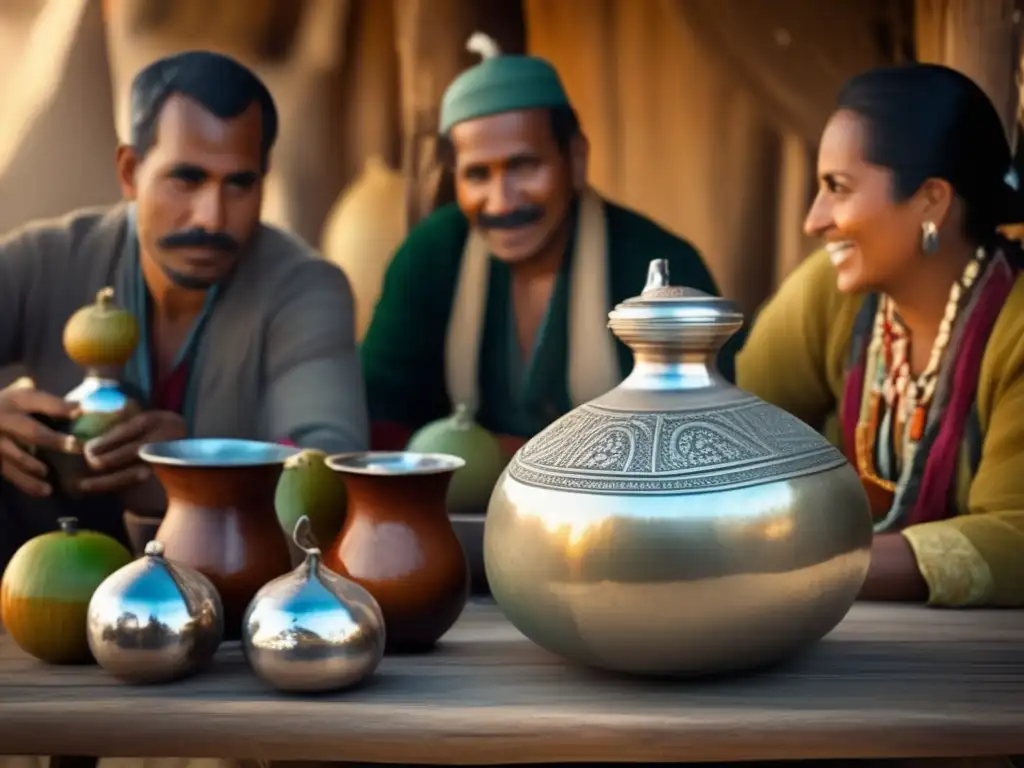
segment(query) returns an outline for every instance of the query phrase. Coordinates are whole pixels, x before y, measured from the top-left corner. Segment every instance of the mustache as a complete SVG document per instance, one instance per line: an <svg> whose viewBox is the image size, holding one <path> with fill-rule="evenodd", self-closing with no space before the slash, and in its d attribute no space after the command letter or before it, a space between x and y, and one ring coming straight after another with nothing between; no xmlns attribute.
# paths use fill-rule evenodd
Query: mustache
<svg viewBox="0 0 1024 768"><path fill-rule="evenodd" d="M545 210L540 206L530 205L518 209L506 214L496 215L491 215L480 212L477 216L477 225L483 229L513 229L532 224L542 219Z"/></svg>
<svg viewBox="0 0 1024 768"><path fill-rule="evenodd" d="M196 228L168 234L159 239L158 244L161 248L169 249L178 248L207 248L227 253L236 251L240 246L239 242L229 234L221 232L209 232L203 229Z"/></svg>

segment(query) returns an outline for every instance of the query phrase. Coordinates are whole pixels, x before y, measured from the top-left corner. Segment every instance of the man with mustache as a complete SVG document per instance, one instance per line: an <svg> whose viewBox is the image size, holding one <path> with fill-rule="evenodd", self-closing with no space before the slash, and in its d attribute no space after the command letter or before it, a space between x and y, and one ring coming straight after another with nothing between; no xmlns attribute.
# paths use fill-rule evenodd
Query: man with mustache
<svg viewBox="0 0 1024 768"><path fill-rule="evenodd" d="M109 209L77 211L57 220L31 223L0 240L0 367L21 366L35 387L0 390L0 568L24 540L55 527L57 514L77 514L83 525L125 539L122 510L160 514L165 503L158 484L136 455L141 444L193 436L283 441L333 452L365 449L369 437L364 392L354 340L352 295L345 275L298 239L260 222L263 186L278 128L276 107L264 84L233 58L195 50L161 59L139 72L131 87L131 140L117 149L116 170L126 201ZM139 391L145 410L83 446L32 416L66 419L75 415L62 396L82 380L83 372L68 359L61 342L66 320L105 286L113 286L117 302L135 314L141 330L139 345L121 377ZM74 499L63 498L33 447L84 453L94 473L81 482Z"/></svg>
<svg viewBox="0 0 1024 768"><path fill-rule="evenodd" d="M509 452L564 413L615 386L632 368L632 353L607 330L607 311L643 289L650 259L668 259L672 284L690 286L717 295L716 285L694 247L639 214L601 198L586 182L588 145L558 75L550 63L537 57L500 55L492 40L477 34L468 47L485 55L483 62L461 74L447 89L441 106L440 129L443 148L453 168L457 203L438 209L413 229L389 265L375 314L361 348L375 447L400 448L417 427L448 414L456 404L466 405L481 425L499 435ZM719 357L722 372L732 378L736 338Z"/></svg>

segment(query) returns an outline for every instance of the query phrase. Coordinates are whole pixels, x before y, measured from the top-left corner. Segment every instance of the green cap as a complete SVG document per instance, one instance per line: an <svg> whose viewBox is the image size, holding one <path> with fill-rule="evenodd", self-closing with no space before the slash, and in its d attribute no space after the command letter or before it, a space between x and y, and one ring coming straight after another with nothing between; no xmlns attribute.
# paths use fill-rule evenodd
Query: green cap
<svg viewBox="0 0 1024 768"><path fill-rule="evenodd" d="M443 136L455 125L464 121L506 112L530 109L567 107L570 103L558 74L550 62L537 57L521 55L502 55L496 43L486 35L477 32L468 40L467 49L483 56L482 62L461 73L447 88L442 99L439 130Z"/></svg>

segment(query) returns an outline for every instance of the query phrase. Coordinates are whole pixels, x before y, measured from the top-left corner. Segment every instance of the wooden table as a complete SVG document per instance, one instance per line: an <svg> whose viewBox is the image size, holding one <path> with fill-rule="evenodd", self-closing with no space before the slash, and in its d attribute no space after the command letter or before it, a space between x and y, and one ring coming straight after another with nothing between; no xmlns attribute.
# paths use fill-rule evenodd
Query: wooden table
<svg viewBox="0 0 1024 768"><path fill-rule="evenodd" d="M860 604L830 636L795 662L755 676L715 681L667 683L615 678L570 665L536 647L514 630L491 604L472 604L435 654L386 658L375 679L362 690L317 698L287 697L267 689L250 673L236 647L224 647L211 671L194 679L163 687L133 687L118 683L95 668L48 668L24 656L7 638L0 639L0 752L14 754L261 758L457 764L466 763L759 760L821 758L974 756L1024 753L1024 612L948 611L923 608Z"/></svg>

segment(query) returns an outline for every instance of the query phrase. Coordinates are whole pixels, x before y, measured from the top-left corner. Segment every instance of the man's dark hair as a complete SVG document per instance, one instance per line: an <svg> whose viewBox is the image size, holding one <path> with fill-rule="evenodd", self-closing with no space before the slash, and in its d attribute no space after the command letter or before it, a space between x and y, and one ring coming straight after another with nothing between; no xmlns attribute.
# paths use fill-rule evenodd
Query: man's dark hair
<svg viewBox="0 0 1024 768"><path fill-rule="evenodd" d="M168 99L175 95L182 95L198 103L215 116L224 120L238 117L254 102L258 103L261 115L261 162L263 172L267 170L270 152L277 138L278 116L272 96L261 80L249 69L230 57L207 51L189 51L159 59L140 71L132 81L130 110L131 126L130 142L141 160L156 142L156 128L160 114Z"/></svg>
<svg viewBox="0 0 1024 768"><path fill-rule="evenodd" d="M580 135L581 129L580 123L575 110L570 107L557 107L548 110L551 130L558 149L563 154L568 154L573 139ZM438 150L440 160L446 167L453 167L455 158L454 148L449 135L441 135L439 139Z"/></svg>

